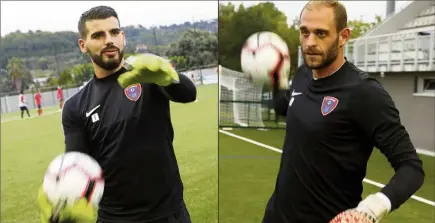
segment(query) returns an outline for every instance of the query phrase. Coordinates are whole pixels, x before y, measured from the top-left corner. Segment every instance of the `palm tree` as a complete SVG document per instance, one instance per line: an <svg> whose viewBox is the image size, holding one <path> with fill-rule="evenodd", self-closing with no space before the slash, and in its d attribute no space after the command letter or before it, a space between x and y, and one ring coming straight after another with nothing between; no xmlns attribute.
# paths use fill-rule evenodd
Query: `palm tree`
<svg viewBox="0 0 435 223"><path fill-rule="evenodd" d="M21 91L21 86L23 74L24 74L25 70L24 66L21 60L17 57L14 57L10 59L7 66L7 70L12 81L17 91Z"/></svg>

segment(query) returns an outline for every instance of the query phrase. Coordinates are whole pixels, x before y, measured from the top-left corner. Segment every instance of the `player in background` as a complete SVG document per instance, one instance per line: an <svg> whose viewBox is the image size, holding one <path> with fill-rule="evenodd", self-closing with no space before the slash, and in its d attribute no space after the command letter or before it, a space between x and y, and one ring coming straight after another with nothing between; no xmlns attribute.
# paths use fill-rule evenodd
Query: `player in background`
<svg viewBox="0 0 435 223"><path fill-rule="evenodd" d="M61 110L63 107L64 100L63 91L61 87L62 86L58 86L57 91L57 98L59 101L59 105Z"/></svg>
<svg viewBox="0 0 435 223"><path fill-rule="evenodd" d="M23 91L20 91L19 98L18 96L19 101L18 105L19 105L21 112L21 117L23 120L24 116L24 111L26 111L29 118L30 117L31 117L27 106L27 102L25 102L25 99Z"/></svg>
<svg viewBox="0 0 435 223"><path fill-rule="evenodd" d="M195 79L195 77L193 73L191 73L191 81L196 84Z"/></svg>
<svg viewBox="0 0 435 223"><path fill-rule="evenodd" d="M38 90L34 97L35 103L38 109L38 115L41 116L42 116L42 97L40 93L40 92L39 88Z"/></svg>
<svg viewBox="0 0 435 223"><path fill-rule="evenodd" d="M326 223L345 215L355 214L361 218L371 219L371 222L378 222L391 212L396 210L420 188L424 180L422 164L405 128L401 123L399 113L391 97L377 80L348 61L344 56L344 47L350 37L350 31L347 25L347 13L343 5L336 1L310 1L303 9L300 16L300 41L305 64L298 68L292 80L290 91L276 90L274 96L276 113L286 116L286 133L280 167L274 191L266 207L263 223L321 222ZM362 199L363 185L367 164L374 147L382 152L396 172L387 185L379 191ZM275 80L281 81L276 75Z"/></svg>
<svg viewBox="0 0 435 223"><path fill-rule="evenodd" d="M104 194L100 203L97 218L93 216L92 206L83 206L83 201L72 208L76 214L65 209L60 213L62 223L72 219L77 223L86 222L111 223L115 222L136 223L191 223L190 217L183 196L183 186L173 146L174 133L170 113L170 102L189 103L196 100L196 86L184 75L178 74L168 62L154 55L136 55L124 61L125 35L121 28L117 13L111 7L99 6L82 13L78 26L80 36L79 43L80 50L90 56L95 72L94 77L79 91L66 100L62 112L62 124L64 132L66 151L76 151L89 154L102 166L105 183ZM38 202L41 212L41 218L44 223L52 217L53 205L48 205L47 198L41 188L38 194Z"/></svg>

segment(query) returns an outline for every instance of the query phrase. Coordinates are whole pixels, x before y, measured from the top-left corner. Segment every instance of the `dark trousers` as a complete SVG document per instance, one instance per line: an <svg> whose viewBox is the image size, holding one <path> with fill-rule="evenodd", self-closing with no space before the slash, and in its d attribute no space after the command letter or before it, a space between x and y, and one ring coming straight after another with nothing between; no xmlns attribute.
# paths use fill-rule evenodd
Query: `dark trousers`
<svg viewBox="0 0 435 223"><path fill-rule="evenodd" d="M185 205L183 205L183 207L177 212L166 217L163 217L163 218L151 221L146 221L146 222L147 223L191 223L191 221L189 213ZM107 223L105 222L100 220L96 222L99 223ZM138 222L139 223L145 223L145 222Z"/></svg>
<svg viewBox="0 0 435 223"><path fill-rule="evenodd" d="M27 107L26 106L22 106L20 107L21 113L21 118L23 118L24 112L25 111L26 111L28 116L30 117L29 111Z"/></svg>

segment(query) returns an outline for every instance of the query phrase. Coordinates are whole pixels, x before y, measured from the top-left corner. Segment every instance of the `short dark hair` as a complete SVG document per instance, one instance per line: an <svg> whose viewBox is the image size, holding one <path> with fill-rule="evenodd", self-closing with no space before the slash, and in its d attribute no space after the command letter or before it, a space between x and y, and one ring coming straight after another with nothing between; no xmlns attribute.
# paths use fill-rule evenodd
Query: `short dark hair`
<svg viewBox="0 0 435 223"><path fill-rule="evenodd" d="M319 1L313 0L315 1L310 1L306 4L301 12L300 17L301 17L303 11L306 10L313 10L313 8L318 8L323 7L332 8L334 15L334 19L337 31L337 33L347 27L347 13L345 8L343 4L342 4L336 0L329 0Z"/></svg>
<svg viewBox="0 0 435 223"><path fill-rule="evenodd" d="M119 25L120 24L119 20L118 15L114 9L108 6L96 6L87 11L82 14L79 21L78 26L79 33L81 38L86 38L87 33L86 24L87 21L99 19L105 19L111 17L115 17L118 21Z"/></svg>

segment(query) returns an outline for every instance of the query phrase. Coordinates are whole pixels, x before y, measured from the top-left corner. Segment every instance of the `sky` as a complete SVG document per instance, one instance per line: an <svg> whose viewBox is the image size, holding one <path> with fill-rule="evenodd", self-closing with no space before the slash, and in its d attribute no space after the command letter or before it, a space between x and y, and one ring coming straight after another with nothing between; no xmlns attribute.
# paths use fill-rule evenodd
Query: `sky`
<svg viewBox="0 0 435 223"><path fill-rule="evenodd" d="M39 30L55 32L56 31L73 31L77 32L77 24L81 14L92 7L103 4L113 7L117 11L120 18L121 26L136 25L141 25L145 27L150 27L154 25L164 25L179 24L188 21L194 21L214 19L218 18L218 1L108 1L1 1L1 36L17 30L24 32ZM347 10L349 20L358 19L362 19L368 22L374 21L375 15L380 15L385 19L386 7L386 1L342 1ZM290 25L294 17L298 17L301 9L307 1L272 1L280 11L284 12L288 19ZM231 1L238 6L241 2L246 6L251 6L265 1ZM396 1L396 11L402 8L412 1ZM220 1L220 3L226 4L229 1Z"/></svg>
<svg viewBox="0 0 435 223"><path fill-rule="evenodd" d="M367 22L375 22L375 15L381 15L381 18L385 18L386 10L386 1L341 1L346 8L348 16L348 20L361 19ZM275 6L287 16L287 21L289 25L290 25L295 17L299 17L300 12L303 7L308 1L268 1L270 2L274 2ZM263 2L268 2L266 1L220 1L221 4L226 4L229 2L231 2L238 7L242 3L246 7L247 7ZM396 11L413 1L396 1L395 6Z"/></svg>
<svg viewBox="0 0 435 223"><path fill-rule="evenodd" d="M24 32L39 30L55 32L56 31L73 31L78 32L77 28L77 24L81 14L85 11L95 6L102 5L110 6L116 10L122 26L135 25L141 25L144 27L150 27L156 25L163 25L180 24L189 21L189 22L203 20L217 19L218 15L218 1L115 1L1 1L1 37L17 30Z"/></svg>

